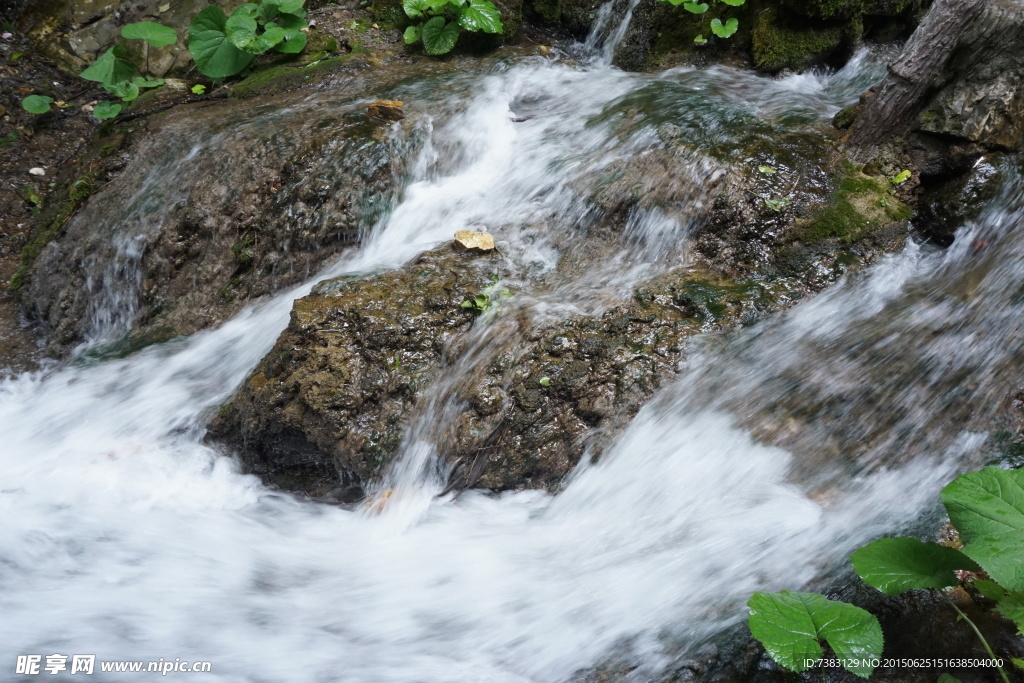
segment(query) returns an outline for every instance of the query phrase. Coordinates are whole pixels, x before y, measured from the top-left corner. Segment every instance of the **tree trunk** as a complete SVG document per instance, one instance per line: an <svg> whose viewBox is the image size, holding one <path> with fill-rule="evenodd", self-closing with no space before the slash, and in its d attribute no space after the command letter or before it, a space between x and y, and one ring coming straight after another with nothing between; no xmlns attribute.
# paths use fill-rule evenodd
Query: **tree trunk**
<svg viewBox="0 0 1024 683"><path fill-rule="evenodd" d="M886 139L902 132L909 126L928 92L941 84L938 80L946 64L963 35L983 9L988 0L936 0L923 20L889 70L875 96L866 103L855 124L848 145L849 154L855 159L862 160L871 149Z"/></svg>

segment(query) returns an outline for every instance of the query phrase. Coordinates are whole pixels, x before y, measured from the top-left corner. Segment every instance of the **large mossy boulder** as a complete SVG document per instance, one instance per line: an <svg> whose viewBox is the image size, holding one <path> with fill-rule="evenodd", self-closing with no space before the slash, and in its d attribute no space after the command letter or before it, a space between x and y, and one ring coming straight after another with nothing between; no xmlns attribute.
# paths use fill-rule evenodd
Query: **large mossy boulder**
<svg viewBox="0 0 1024 683"><path fill-rule="evenodd" d="M50 333L48 352L59 357L85 340L134 344L132 340L190 334L232 316L248 301L302 281L346 248L358 242L362 233L389 204L405 157L395 136L386 134L387 125L371 119L361 107L352 107L343 96L330 107L313 106L301 92L259 101L225 102L200 108L180 107L168 115L148 119L128 149L109 152L122 161L113 181L75 204L82 206L72 216L62 215L19 281L27 313Z"/></svg>
<svg viewBox="0 0 1024 683"><path fill-rule="evenodd" d="M539 315L530 292L551 287L550 278L537 281L502 253L471 257L445 245L396 271L326 281L295 304L290 324L272 350L214 422L213 433L269 484L320 496L336 490L346 499L381 486L395 458L416 440L433 444L450 489L481 487L497 491L527 488L556 490L584 456L599 457L604 447L677 371L692 337L748 324L829 283L855 264L868 262L903 243L908 208L893 195L888 183L832 161L817 170L794 159L807 142L774 150L752 150L753 171L732 174L693 237L694 261L649 279L625 298L591 314ZM590 226L563 255L560 271L569 278L608 255L587 242L615 243L614 227L641 200L628 171L591 198L607 218L608 227ZM489 287L495 273L510 290L492 311L461 305ZM759 162L788 168L785 176L756 171ZM771 203L770 198L790 191L790 202Z"/></svg>

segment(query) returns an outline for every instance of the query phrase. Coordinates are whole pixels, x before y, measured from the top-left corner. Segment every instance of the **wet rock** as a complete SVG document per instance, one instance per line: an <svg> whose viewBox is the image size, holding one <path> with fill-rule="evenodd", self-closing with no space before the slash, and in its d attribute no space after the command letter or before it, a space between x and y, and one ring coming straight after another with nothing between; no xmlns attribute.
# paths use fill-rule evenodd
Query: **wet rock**
<svg viewBox="0 0 1024 683"><path fill-rule="evenodd" d="M339 485L360 486L379 477L398 450L410 412L447 357L456 352L455 338L473 326L475 314L459 305L463 299L480 291L489 280L493 257L468 259L448 247L425 254L402 270L360 278L348 277L322 282L311 295L296 301L288 328L233 401L219 417L213 431L237 447L245 466L271 483L287 489L298 488L318 495Z"/></svg>
<svg viewBox="0 0 1024 683"><path fill-rule="evenodd" d="M71 219L66 214L53 220L61 239L44 246L26 274L22 297L32 318L51 334L48 352L59 357L89 336L115 341L123 335L146 337L150 331L167 327L186 335L231 316L248 301L307 278L327 260L358 241L362 229L387 207L404 157L391 136L373 136L377 128L364 112L343 104L301 114L271 129L244 123L266 110L266 103L252 101L178 110L150 122L129 156L112 150L107 160L127 164L114 182L71 207L84 204ZM304 96L282 96L271 106L283 110L300 105ZM109 305L120 309L115 317L104 312Z"/></svg>
<svg viewBox="0 0 1024 683"><path fill-rule="evenodd" d="M467 230L460 230L455 233L454 238L454 245L465 253L481 254L490 252L496 249L493 236L487 233Z"/></svg>
<svg viewBox="0 0 1024 683"><path fill-rule="evenodd" d="M978 215L984 205L997 194L1002 174L999 169L998 154L991 158L982 158L976 162L970 172L926 187L918 204L918 214L914 225L936 243L944 247L953 243L956 230Z"/></svg>
<svg viewBox="0 0 1024 683"><path fill-rule="evenodd" d="M402 120L405 116L402 101L390 101L378 100L371 103L368 107L368 112L371 117L385 121L392 122Z"/></svg>

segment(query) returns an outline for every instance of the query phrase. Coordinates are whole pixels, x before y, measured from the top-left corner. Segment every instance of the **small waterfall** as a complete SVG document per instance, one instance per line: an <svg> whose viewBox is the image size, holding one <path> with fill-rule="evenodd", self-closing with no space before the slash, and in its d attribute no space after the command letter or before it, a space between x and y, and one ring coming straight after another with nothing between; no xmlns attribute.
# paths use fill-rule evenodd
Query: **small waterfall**
<svg viewBox="0 0 1024 683"><path fill-rule="evenodd" d="M591 30L586 39L584 46L587 51L597 55L596 63L603 66L609 66L614 59L615 53L626 34L635 8L640 0L609 0L600 7Z"/></svg>
<svg viewBox="0 0 1024 683"><path fill-rule="evenodd" d="M965 425L932 441L924 431L949 408L934 396L959 382L963 403L993 401L1004 389L1003 372L1020 353L1019 267L1023 248L1020 178L1009 178L1004 196L945 254L913 246L784 315L693 353L679 380L642 411L597 464L582 464L558 497L535 491L436 498L446 479L434 466L460 382L517 332L510 316L476 328L464 354L425 395L388 482L394 493L380 509L352 512L269 491L204 442L205 422L273 345L295 300L322 278L394 267L451 237L453 226L487 228L507 247L516 311L537 320L571 311L598 311L642 280L687 258L686 233L700 213L703 184L729 164L708 151L733 144L736 126L773 130L815 125L857 98L853 82L881 68L869 58L847 72L772 80L723 68L630 75L595 63L583 68L529 58L505 68L426 78L388 91L421 120L410 134L424 138L393 211L367 227L364 242L311 281L248 307L224 325L120 359L20 376L0 381L1 474L0 639L13 653L95 653L100 660L152 660L181 656L214 662L208 681L385 681L425 683L474 680L555 683L616 653L653 677L674 654L691 652L744 618L742 603L752 590L800 586L834 569L857 544L907 523L933 503L939 487L972 460L984 426ZM806 430L826 444L863 436L858 409L867 400L902 409L916 398L921 410L892 425L902 439L871 438L872 449L841 461L845 476L808 476L807 442L784 438L789 424L763 435L746 415L774 416L768 396L786 382L853 402L828 428ZM560 258L596 221L593 197L634 160L658 152L658 126L677 120L699 122L686 130L669 201L634 209L586 272L560 269ZM169 203L145 183L181 190L195 166L154 164L139 191L158 205L132 219L140 231L161 221ZM303 104L237 122L239 136L298 120L325 101L344 112L364 106L328 90ZM900 362L906 394L884 384L878 396L850 392L852 384L887 372ZM626 30L632 4L614 30L610 10L594 32L608 57ZM96 307L99 328L132 313L130 304L111 295ZM196 134L183 141L201 152L217 141ZM994 235L988 250L973 249L974 235ZM104 226L131 223L110 207Z"/></svg>

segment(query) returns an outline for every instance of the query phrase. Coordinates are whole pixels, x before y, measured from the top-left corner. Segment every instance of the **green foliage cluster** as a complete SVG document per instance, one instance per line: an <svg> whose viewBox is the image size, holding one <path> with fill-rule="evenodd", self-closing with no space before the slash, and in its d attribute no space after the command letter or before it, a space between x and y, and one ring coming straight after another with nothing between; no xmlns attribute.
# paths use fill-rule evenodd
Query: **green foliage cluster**
<svg viewBox="0 0 1024 683"><path fill-rule="evenodd" d="M299 53L305 48L307 40L305 30L308 26L302 0L263 0L259 3L244 3L227 16L219 6L212 5L199 12L193 19L189 28L189 50L200 72L212 78L224 78L238 74L250 64L255 56L273 50L283 53Z"/></svg>
<svg viewBox="0 0 1024 683"><path fill-rule="evenodd" d="M1024 471L992 467L959 476L943 490L941 496L951 522L960 533L962 550L909 538L884 538L856 550L850 558L856 572L868 584L891 596L913 589L944 590L958 585L960 575L971 577L971 588L995 602L995 610L1012 621L1024 635ZM867 678L873 670L870 661L881 657L883 644L881 628L876 618L862 609L814 593L760 592L751 597L749 623L752 632L776 663L796 673L807 669L822 656L821 642L827 642L839 659L851 661L846 668L859 677ZM979 630L948 596L946 600L973 629L992 660L997 659ZM1000 668L1002 679L1009 683L1008 675Z"/></svg>
<svg viewBox="0 0 1024 683"><path fill-rule="evenodd" d="M696 2L692 0L658 0L662 2L666 2L674 6L681 6L690 13L700 15L705 14L710 8L709 2L719 2L734 7L742 6L747 0L708 0L704 2ZM738 29L740 21L736 18L729 18L724 21L716 17L710 23L710 30L716 36L722 38L730 38ZM694 42L699 45L709 42L704 38L703 34L699 34L694 38Z"/></svg>
<svg viewBox="0 0 1024 683"><path fill-rule="evenodd" d="M306 47L308 26L302 0L261 0L261 3L245 3L226 16L220 6L212 5L200 11L190 23L188 47L199 71L210 78L224 78L238 74L250 64L255 56L272 49L282 53L299 53ZM143 89L161 86L165 80L135 75L140 70L128 57L124 47L117 45L108 50L79 75L83 78L97 83L121 102L103 101L94 106L93 116L101 120L116 117L122 109L122 103L134 101ZM173 28L156 22L144 21L125 25L120 33L125 40L144 40L147 45L158 48L177 43L177 33ZM54 98L40 95L30 95L22 100L22 107L32 114L44 114L50 111ZM191 91L202 95L206 86L196 84Z"/></svg>
<svg viewBox="0 0 1024 683"><path fill-rule="evenodd" d="M436 55L448 53L453 49L462 30L495 34L502 33L504 29L499 11L491 0L403 0L403 7L408 18L420 22L409 26L403 34L405 44L413 44L421 41L427 54Z"/></svg>
<svg viewBox="0 0 1024 683"><path fill-rule="evenodd" d="M475 313L483 314L484 319L491 319L500 312L499 302L510 297L511 293L509 289L500 285L498 276L493 276L491 284L478 293L463 301L460 306Z"/></svg>

